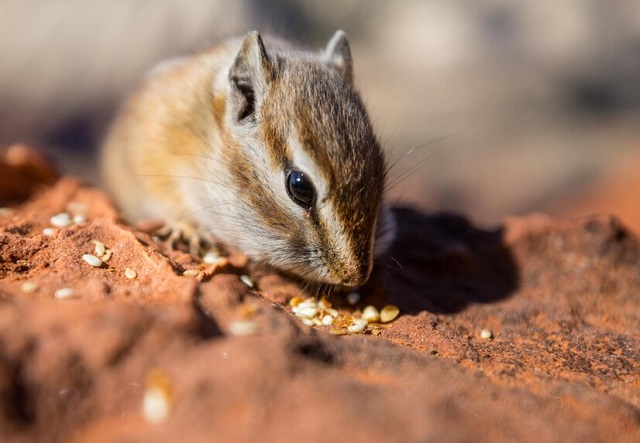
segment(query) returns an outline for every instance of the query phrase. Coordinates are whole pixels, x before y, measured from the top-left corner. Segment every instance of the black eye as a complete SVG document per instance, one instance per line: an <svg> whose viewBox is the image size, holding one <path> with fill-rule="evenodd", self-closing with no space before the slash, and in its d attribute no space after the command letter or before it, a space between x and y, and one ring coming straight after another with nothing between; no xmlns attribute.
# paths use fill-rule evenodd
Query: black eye
<svg viewBox="0 0 640 443"><path fill-rule="evenodd" d="M314 203L315 193L314 187L308 177L300 171L293 170L288 173L286 180L286 187L289 197L297 204L306 209L310 209Z"/></svg>

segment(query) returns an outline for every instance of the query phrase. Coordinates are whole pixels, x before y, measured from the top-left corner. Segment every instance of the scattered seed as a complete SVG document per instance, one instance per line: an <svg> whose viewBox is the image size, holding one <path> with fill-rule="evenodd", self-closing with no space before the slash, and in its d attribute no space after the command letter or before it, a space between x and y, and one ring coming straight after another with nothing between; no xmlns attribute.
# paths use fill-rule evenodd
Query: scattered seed
<svg viewBox="0 0 640 443"><path fill-rule="evenodd" d="M289 306L293 308L294 307L298 306L303 300L302 298L298 296L294 296L289 302Z"/></svg>
<svg viewBox="0 0 640 443"><path fill-rule="evenodd" d="M103 261L99 258L93 255L89 254L84 254L82 257L85 262L94 267L101 267L103 263Z"/></svg>
<svg viewBox="0 0 640 443"><path fill-rule="evenodd" d="M210 250L208 251L207 251L203 257L203 262L210 265L219 264L225 261L226 259L218 253L216 251Z"/></svg>
<svg viewBox="0 0 640 443"><path fill-rule="evenodd" d="M349 304L354 305L360 300L360 294L357 292L351 292L351 293L346 296L348 297L346 297Z"/></svg>
<svg viewBox="0 0 640 443"><path fill-rule="evenodd" d="M14 211L13 209L6 207L0 207L0 216L7 216L11 215Z"/></svg>
<svg viewBox="0 0 640 443"><path fill-rule="evenodd" d="M77 225L81 225L86 222L86 218L84 215L80 214L77 214L73 216L73 223Z"/></svg>
<svg viewBox="0 0 640 443"><path fill-rule="evenodd" d="M57 231L53 228L47 227L49 228L44 228L42 232L44 236L53 236Z"/></svg>
<svg viewBox="0 0 640 443"><path fill-rule="evenodd" d="M143 398L142 409L142 415L149 423L156 424L162 423L168 418L171 407L171 385L167 376L158 370L153 370L148 373L146 387Z"/></svg>
<svg viewBox="0 0 640 443"><path fill-rule="evenodd" d="M330 315L325 315L322 319L322 321L321 321L323 325L331 325L333 322L333 317Z"/></svg>
<svg viewBox="0 0 640 443"><path fill-rule="evenodd" d="M232 322L229 326L229 330L230 334L237 336L247 336L254 335L257 330L257 326L255 322L247 320L237 320Z"/></svg>
<svg viewBox="0 0 640 443"><path fill-rule="evenodd" d="M313 320L306 318L300 318L301 322L307 326L311 326L310 327L315 325L313 321Z"/></svg>
<svg viewBox="0 0 640 443"><path fill-rule="evenodd" d="M398 316L399 312L399 310L396 306L392 305L387 305L380 310L380 321L383 323L387 323L392 321Z"/></svg>
<svg viewBox="0 0 640 443"><path fill-rule="evenodd" d="M244 284L245 283L248 287L253 288L254 288L254 283L251 278L247 275L241 275L240 278Z"/></svg>
<svg viewBox="0 0 640 443"><path fill-rule="evenodd" d="M334 318L337 318L339 315L339 313L336 309L330 308L325 311Z"/></svg>
<svg viewBox="0 0 640 443"><path fill-rule="evenodd" d="M92 242L94 243L95 247L94 249L96 254L98 257L102 257L105 253L106 249L105 244L97 240L93 240Z"/></svg>
<svg viewBox="0 0 640 443"><path fill-rule="evenodd" d="M362 318L368 321L369 322L375 322L379 321L380 317L380 315L378 309L371 305L367 305L364 309L362 313Z"/></svg>
<svg viewBox="0 0 640 443"><path fill-rule="evenodd" d="M55 291L54 296L57 299L64 299L72 297L74 293L73 289L69 287L65 288L62 288Z"/></svg>
<svg viewBox="0 0 640 443"><path fill-rule="evenodd" d="M26 281L21 286L21 288L23 292L28 294L36 292L39 288L38 284L34 282Z"/></svg>
<svg viewBox="0 0 640 443"><path fill-rule="evenodd" d="M192 269L187 269L189 270L185 270L182 275L188 277L196 277L198 276L200 272L198 270Z"/></svg>
<svg viewBox="0 0 640 443"><path fill-rule="evenodd" d="M359 319L353 319L353 324L347 327L347 330L352 333L356 333L361 332L365 329L368 323L366 319L361 318L357 318Z"/></svg>
<svg viewBox="0 0 640 443"><path fill-rule="evenodd" d="M138 276L137 275L136 271L130 268L126 268L124 272L125 277L129 279L134 279Z"/></svg>
<svg viewBox="0 0 640 443"><path fill-rule="evenodd" d="M112 250L108 249L107 248L104 254L101 258L104 262L108 262L110 259L112 255Z"/></svg>
<svg viewBox="0 0 640 443"><path fill-rule="evenodd" d="M61 228L65 228L71 225L73 222L69 213L65 212L61 212L61 213L55 215L51 217L50 222L53 226Z"/></svg>
<svg viewBox="0 0 640 443"><path fill-rule="evenodd" d="M345 335L349 332L344 329L340 328L333 328L335 329L331 329L329 332L334 335Z"/></svg>
<svg viewBox="0 0 640 443"><path fill-rule="evenodd" d="M302 307L298 306L298 307L292 309L295 315L301 318L307 318L311 319L315 317L318 311L315 307Z"/></svg>
<svg viewBox="0 0 640 443"><path fill-rule="evenodd" d="M490 339L493 337L493 334L491 330L485 328L480 331L480 338L485 340Z"/></svg>

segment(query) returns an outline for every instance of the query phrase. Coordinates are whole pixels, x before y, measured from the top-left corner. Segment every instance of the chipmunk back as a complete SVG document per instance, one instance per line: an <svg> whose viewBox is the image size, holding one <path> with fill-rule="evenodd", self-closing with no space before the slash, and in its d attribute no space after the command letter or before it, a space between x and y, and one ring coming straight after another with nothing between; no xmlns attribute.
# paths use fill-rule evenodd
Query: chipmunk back
<svg viewBox="0 0 640 443"><path fill-rule="evenodd" d="M160 64L121 110L102 149L102 167L104 178L126 218L132 221L147 217L163 218L169 225L187 222L198 233L211 233L217 242L239 249L251 257L315 282L353 286L364 284L371 271L376 237L378 251L388 244L393 222L382 201L386 162L362 102L354 87L351 51L345 34L338 30L323 52L305 51L281 40L268 38L266 47L257 31L249 33L244 39L230 40L198 55Z"/></svg>

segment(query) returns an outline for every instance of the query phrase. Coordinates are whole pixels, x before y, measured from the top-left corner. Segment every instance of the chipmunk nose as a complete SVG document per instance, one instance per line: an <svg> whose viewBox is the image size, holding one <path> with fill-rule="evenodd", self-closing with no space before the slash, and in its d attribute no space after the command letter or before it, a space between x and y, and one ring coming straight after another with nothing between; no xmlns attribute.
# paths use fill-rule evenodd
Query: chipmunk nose
<svg viewBox="0 0 640 443"><path fill-rule="evenodd" d="M372 266L370 261L362 261L356 265L349 268L347 272L342 276L341 281L341 285L354 288L361 286L368 280L370 275Z"/></svg>

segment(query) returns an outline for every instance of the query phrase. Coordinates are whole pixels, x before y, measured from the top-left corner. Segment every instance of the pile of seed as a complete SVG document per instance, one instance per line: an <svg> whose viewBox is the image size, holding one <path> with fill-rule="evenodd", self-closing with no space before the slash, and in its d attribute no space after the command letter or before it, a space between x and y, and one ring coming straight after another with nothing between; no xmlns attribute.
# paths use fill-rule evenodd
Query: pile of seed
<svg viewBox="0 0 640 443"><path fill-rule="evenodd" d="M366 306L362 311L358 310L352 313L344 314L333 308L330 302L323 298L318 299L311 297L305 299L301 297L294 297L288 302L293 314L301 320L306 326L333 326L330 332L337 335L362 332L366 330L372 331L382 325L392 321L399 315L399 310L396 306L388 305L379 310L375 307L371 305ZM356 297L352 296L347 299L351 302Z"/></svg>

